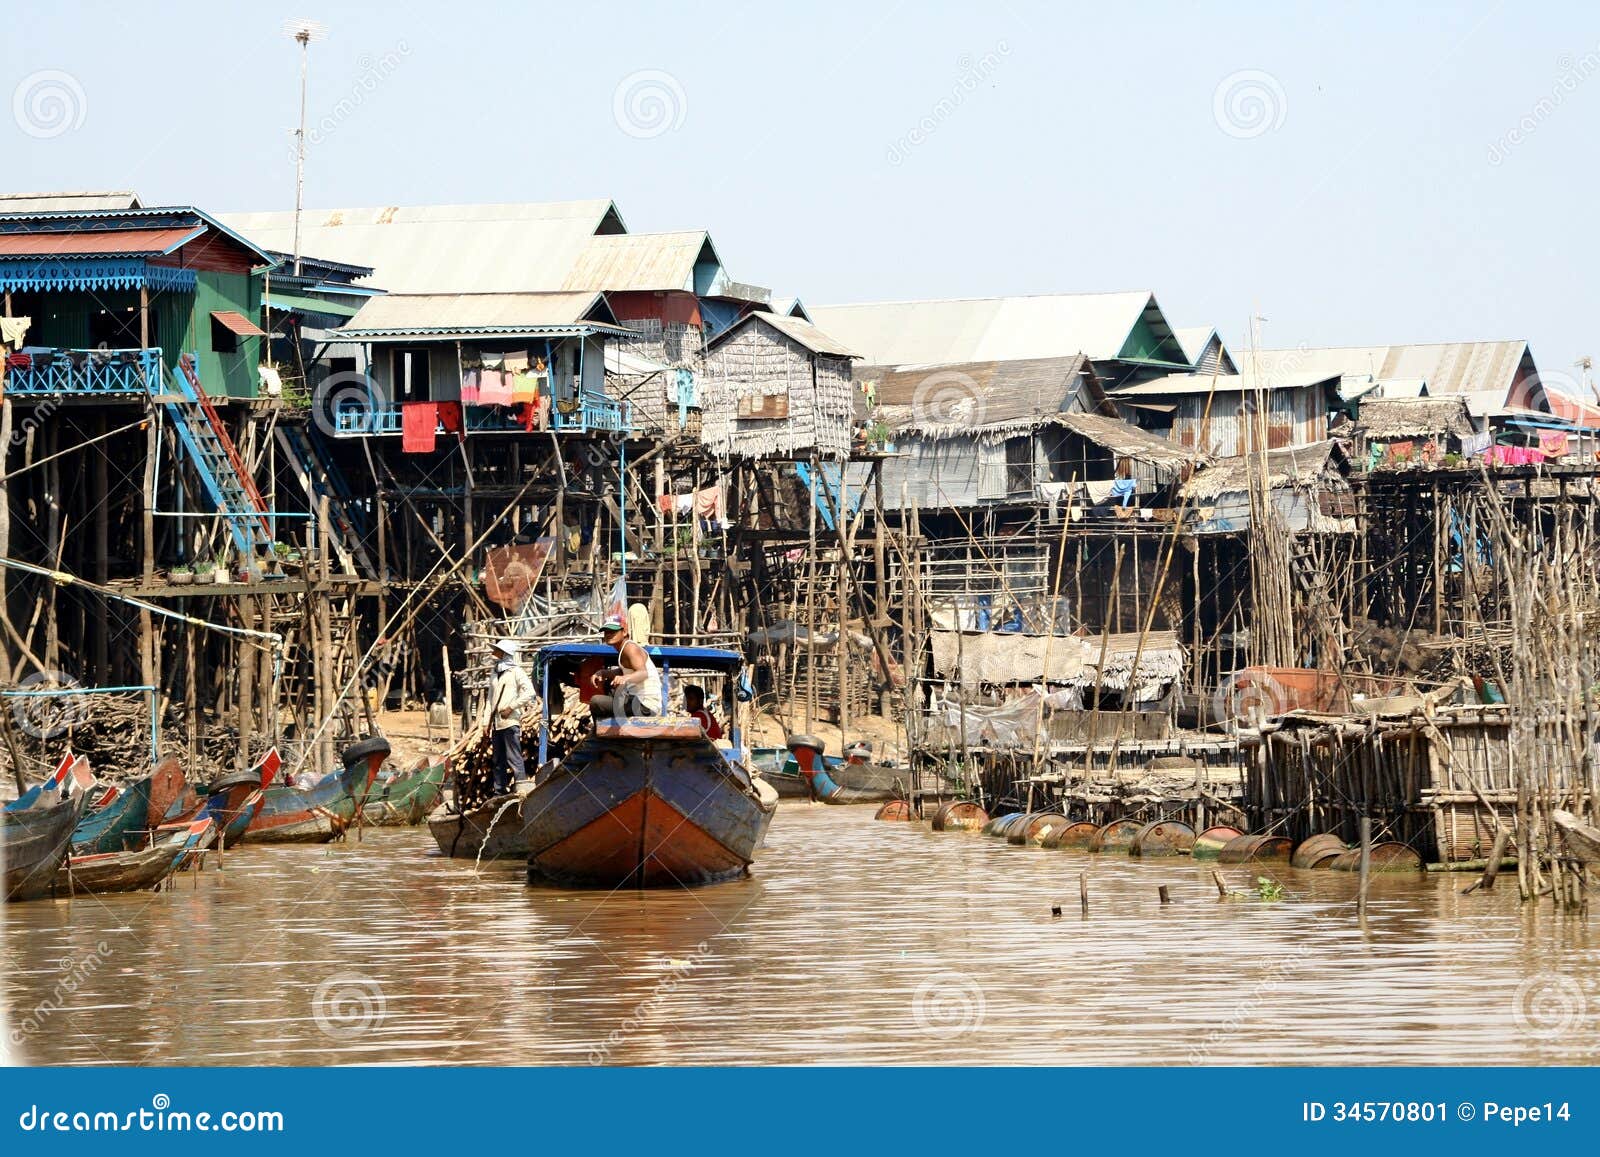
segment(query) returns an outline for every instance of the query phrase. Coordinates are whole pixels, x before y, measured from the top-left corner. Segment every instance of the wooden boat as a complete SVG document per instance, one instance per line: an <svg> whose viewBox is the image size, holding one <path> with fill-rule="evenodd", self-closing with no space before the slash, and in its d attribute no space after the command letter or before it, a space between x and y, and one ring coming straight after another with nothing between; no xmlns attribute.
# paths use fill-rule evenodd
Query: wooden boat
<svg viewBox="0 0 1600 1157"><path fill-rule="evenodd" d="M55 793L47 802L47 807L61 801L70 790L70 784L81 757L75 758L69 750L63 756L50 776L21 793L18 798L6 804L4 810L21 812L36 808L47 793ZM82 760L83 766L87 769L87 760Z"/></svg>
<svg viewBox="0 0 1600 1157"><path fill-rule="evenodd" d="M149 834L157 824L151 823L151 802L153 795L163 799L177 798L185 785L181 764L176 758L169 757L159 762L150 774L124 787L111 801L90 808L81 819L72 836L72 855L77 856L124 851L144 846L149 840Z"/></svg>
<svg viewBox="0 0 1600 1157"><path fill-rule="evenodd" d="M255 767L223 774L205 788L203 795L190 789L176 794L178 801L194 801L185 810L158 826L158 831L170 831L201 819L209 819L215 824L218 838L228 847L240 842L263 805L266 790L281 768L281 758L276 748L271 748Z"/></svg>
<svg viewBox="0 0 1600 1157"><path fill-rule="evenodd" d="M884 777L881 773L886 769L869 769L867 765L836 764L831 770L824 759L823 741L808 735L792 735L787 746L797 762L802 779L807 783L811 799L830 804L855 804L878 803L905 795L905 786L891 775ZM864 786L852 787L845 784L841 778L847 775Z"/></svg>
<svg viewBox="0 0 1600 1157"><path fill-rule="evenodd" d="M443 797L444 785L450 765L448 759L431 764L424 760L415 767L386 777L381 773L361 803L362 823L378 826L403 826L419 824L438 806Z"/></svg>
<svg viewBox="0 0 1600 1157"><path fill-rule="evenodd" d="M561 761L547 761L550 691L588 658L614 654L608 646L561 643L541 650L534 666L546 709L540 737L540 764L531 786L508 801L517 821L510 846L526 846L530 878L568 886L639 887L707 884L745 874L764 838L777 805L777 792L744 764L738 726L730 727L731 751L719 748L692 719L603 721ZM648 651L662 673L664 702L669 702L674 677L700 672L721 680L726 718L736 719L732 695L744 663L736 652L706 648L650 647Z"/></svg>
<svg viewBox="0 0 1600 1157"><path fill-rule="evenodd" d="M282 784L267 786L258 810L246 827L244 840L251 843L324 843L344 834L357 814L357 797L367 794L382 762L392 748L382 737L370 737L349 746L340 754L344 766L305 790Z"/></svg>
<svg viewBox="0 0 1600 1157"><path fill-rule="evenodd" d="M1551 813L1552 821L1561 832L1566 847L1573 856L1587 864L1600 866L1600 829L1585 823L1568 811L1557 809Z"/></svg>
<svg viewBox="0 0 1600 1157"><path fill-rule="evenodd" d="M190 857L192 851L215 841L217 832L215 822L208 816L165 834L143 850L70 856L55 874L54 891L57 897L85 893L94 894L139 891L158 887Z"/></svg>
<svg viewBox="0 0 1600 1157"><path fill-rule="evenodd" d="M479 860L516 859L527 860L530 850L522 821L520 804L533 785L530 781L519 786L516 792L494 797L464 811L455 811L448 805L441 805L427 816L427 824L441 852L448 857Z"/></svg>
<svg viewBox="0 0 1600 1157"><path fill-rule="evenodd" d="M4 866L5 900L41 899L49 894L57 872L69 854L71 837L89 798L85 790L73 792L69 777L32 795L23 807L21 797L0 814L0 859Z"/></svg>

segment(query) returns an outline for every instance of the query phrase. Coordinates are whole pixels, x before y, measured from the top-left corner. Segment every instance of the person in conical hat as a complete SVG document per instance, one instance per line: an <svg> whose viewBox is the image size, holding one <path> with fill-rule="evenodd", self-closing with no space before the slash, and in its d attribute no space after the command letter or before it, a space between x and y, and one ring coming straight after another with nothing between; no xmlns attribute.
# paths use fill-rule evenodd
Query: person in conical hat
<svg viewBox="0 0 1600 1157"><path fill-rule="evenodd" d="M533 684L518 660L520 645L515 639L499 639L494 645L497 659L490 697L490 721L493 757L493 789L497 795L510 791L512 784L527 779L522 751L520 722L522 715L535 699Z"/></svg>

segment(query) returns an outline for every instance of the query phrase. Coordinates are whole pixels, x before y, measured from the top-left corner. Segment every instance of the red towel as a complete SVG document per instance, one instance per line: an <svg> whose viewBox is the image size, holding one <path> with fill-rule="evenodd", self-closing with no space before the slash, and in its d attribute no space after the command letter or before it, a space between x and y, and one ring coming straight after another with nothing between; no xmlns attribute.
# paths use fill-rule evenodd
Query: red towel
<svg viewBox="0 0 1600 1157"><path fill-rule="evenodd" d="M437 403L437 414L439 424L446 433L454 433L459 436L464 433L462 406L457 402Z"/></svg>
<svg viewBox="0 0 1600 1157"><path fill-rule="evenodd" d="M402 405L402 450L407 453L430 453L434 451L436 434L439 417L437 403L408 403Z"/></svg>

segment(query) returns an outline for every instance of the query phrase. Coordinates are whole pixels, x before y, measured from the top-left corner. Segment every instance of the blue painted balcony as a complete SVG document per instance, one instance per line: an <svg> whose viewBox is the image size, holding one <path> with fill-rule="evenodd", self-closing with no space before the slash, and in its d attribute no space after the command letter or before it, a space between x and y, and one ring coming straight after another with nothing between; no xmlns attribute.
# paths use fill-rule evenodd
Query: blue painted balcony
<svg viewBox="0 0 1600 1157"><path fill-rule="evenodd" d="M164 378L162 349L92 350L29 347L22 352L8 355L5 388L8 394L15 397L116 397L147 394L147 384L158 391Z"/></svg>
<svg viewBox="0 0 1600 1157"><path fill-rule="evenodd" d="M631 432L631 415L627 404L602 394L584 391L577 406L568 414L557 407L552 410L550 428L563 433ZM402 408L397 405L370 405L359 398L339 401L333 410L333 436L340 438L399 435L402 431ZM464 424L468 432L493 433L521 432L525 429L513 411L499 407L469 406L465 407ZM447 431L441 422L436 428L436 435L444 435Z"/></svg>

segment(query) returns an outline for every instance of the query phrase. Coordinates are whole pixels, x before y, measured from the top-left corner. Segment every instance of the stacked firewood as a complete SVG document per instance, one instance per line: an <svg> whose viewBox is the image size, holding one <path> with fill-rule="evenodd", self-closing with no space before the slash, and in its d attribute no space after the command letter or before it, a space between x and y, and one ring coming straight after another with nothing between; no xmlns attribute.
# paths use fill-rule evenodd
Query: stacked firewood
<svg viewBox="0 0 1600 1157"><path fill-rule="evenodd" d="M468 739L455 764L455 777L458 806L463 810L469 810L493 796L493 741L490 733L484 729ZM591 732L591 722L587 706L581 703L550 719L547 760L560 761ZM521 740L525 766L531 775L538 765L539 753L538 711L534 708L523 721Z"/></svg>

